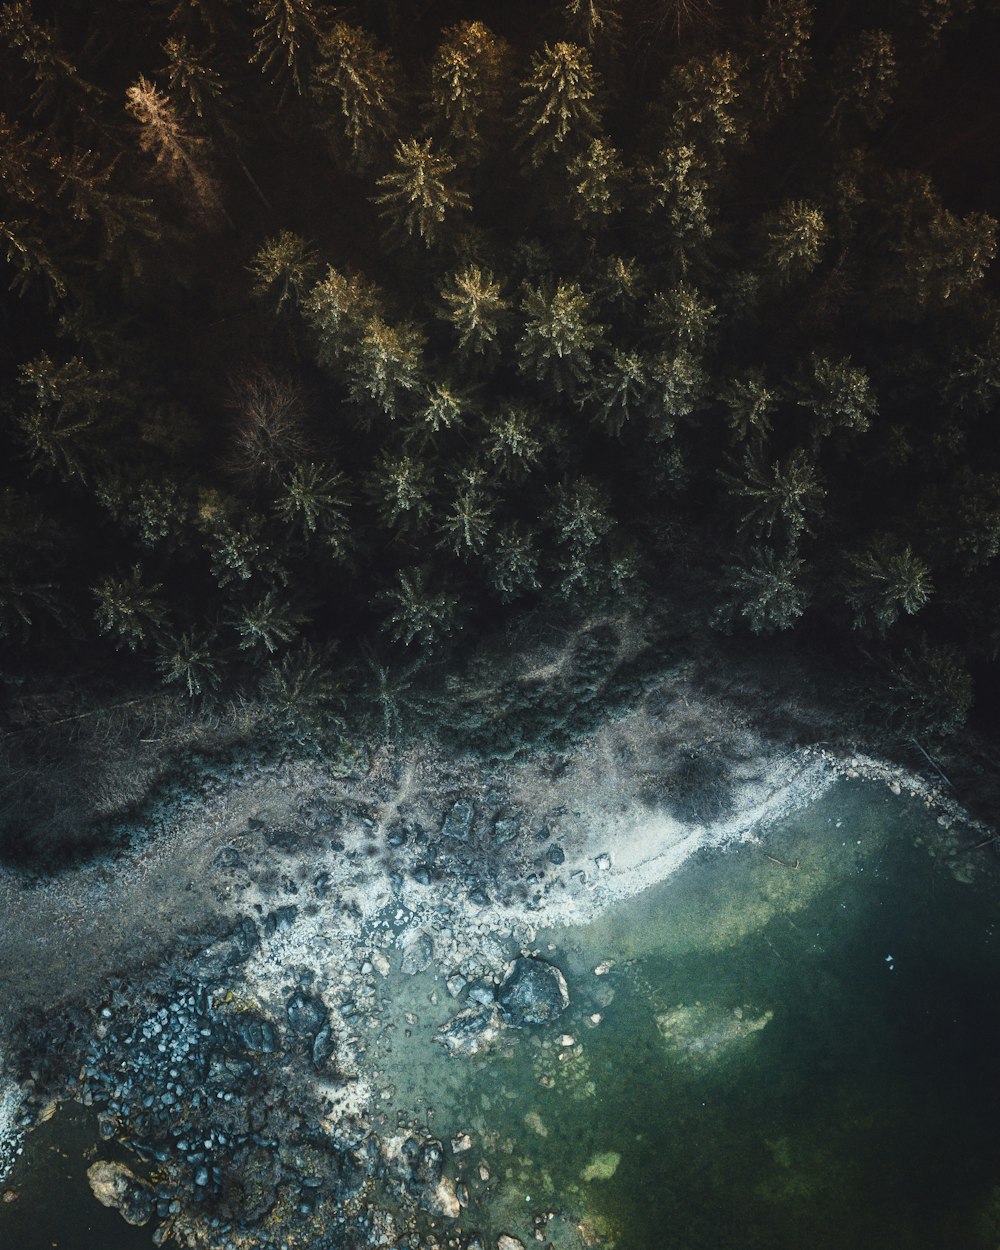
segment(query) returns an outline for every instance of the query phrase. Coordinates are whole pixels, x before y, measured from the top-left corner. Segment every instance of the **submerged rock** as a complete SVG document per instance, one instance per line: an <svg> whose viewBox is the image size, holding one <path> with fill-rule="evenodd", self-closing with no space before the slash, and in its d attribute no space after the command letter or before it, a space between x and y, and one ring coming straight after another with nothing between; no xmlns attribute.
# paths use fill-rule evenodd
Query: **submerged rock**
<svg viewBox="0 0 1000 1250"><path fill-rule="evenodd" d="M430 1203L432 1210L449 1219L457 1219L461 1212L461 1204L456 1192L454 1183L448 1177L443 1177L438 1182L431 1196Z"/></svg>
<svg viewBox="0 0 1000 1250"><path fill-rule="evenodd" d="M587 1166L582 1171L582 1179L586 1182L597 1180L607 1180L614 1176L621 1161L621 1155L614 1151L607 1151L595 1155Z"/></svg>
<svg viewBox="0 0 1000 1250"><path fill-rule="evenodd" d="M137 1226L145 1224L152 1216L155 1204L152 1190L126 1166L120 1163L101 1160L91 1165L86 1172L92 1193L102 1205L119 1211L127 1223Z"/></svg>
<svg viewBox="0 0 1000 1250"><path fill-rule="evenodd" d="M473 1006L462 1011L440 1029L437 1040L447 1048L452 1055L473 1056L481 1053L489 1048L501 1034L506 1024L496 1004Z"/></svg>
<svg viewBox="0 0 1000 1250"><path fill-rule="evenodd" d="M418 929L405 934L401 940L402 953L401 971L405 974L412 975L424 971L430 964L434 955L433 939L425 931Z"/></svg>
<svg viewBox="0 0 1000 1250"><path fill-rule="evenodd" d="M709 1007L697 1002L692 1006L680 1005L656 1017L657 1026L670 1052L682 1059L695 1064L714 1061L734 1046L747 1040L763 1030L773 1019L773 1011L769 1010L758 1016L749 1014L749 1009L738 1007L730 1011Z"/></svg>
<svg viewBox="0 0 1000 1250"><path fill-rule="evenodd" d="M558 968L542 960L531 957L519 957L511 963L496 995L505 1022L515 1027L545 1022L556 1018L570 1004L569 992L564 976Z"/></svg>

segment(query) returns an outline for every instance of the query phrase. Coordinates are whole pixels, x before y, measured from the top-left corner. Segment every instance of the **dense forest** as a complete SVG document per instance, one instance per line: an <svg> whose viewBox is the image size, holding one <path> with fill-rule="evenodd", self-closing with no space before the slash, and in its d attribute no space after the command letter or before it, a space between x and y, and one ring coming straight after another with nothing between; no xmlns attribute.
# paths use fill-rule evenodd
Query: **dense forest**
<svg viewBox="0 0 1000 1250"><path fill-rule="evenodd" d="M387 681L532 611L578 620L611 608L694 602L708 632L793 636L869 674L883 714L904 733L949 734L994 700L1000 633L1000 439L1000 310L995 291L999 6L989 0L568 0L509 4L376 0L335 7L316 0L18 0L0 5L0 233L5 256L0 423L0 673L8 706L69 673L103 693L165 685L200 703L252 689L280 725L339 725L352 689Z"/></svg>

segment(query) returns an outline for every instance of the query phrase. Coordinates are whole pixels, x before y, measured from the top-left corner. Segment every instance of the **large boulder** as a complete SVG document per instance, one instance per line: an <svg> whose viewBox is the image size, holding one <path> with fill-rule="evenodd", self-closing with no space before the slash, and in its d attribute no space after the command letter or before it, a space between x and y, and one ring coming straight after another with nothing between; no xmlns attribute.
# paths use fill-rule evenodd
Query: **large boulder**
<svg viewBox="0 0 1000 1250"><path fill-rule="evenodd" d="M496 996L504 1021L514 1027L547 1022L556 1018L569 1004L569 992L564 976L558 968L540 959L522 956L514 960L507 969L504 980L497 990Z"/></svg>
<svg viewBox="0 0 1000 1250"><path fill-rule="evenodd" d="M440 1029L437 1040L447 1048L451 1055L473 1056L488 1050L505 1028L505 1023L496 1004L481 1004L463 1010Z"/></svg>
<svg viewBox="0 0 1000 1250"><path fill-rule="evenodd" d="M129 1168L122 1163L100 1160L91 1165L87 1171L88 1182L94 1195L101 1204L112 1209L117 1209L128 1223L137 1226L145 1225L152 1216L155 1204L153 1193L149 1186L133 1174Z"/></svg>

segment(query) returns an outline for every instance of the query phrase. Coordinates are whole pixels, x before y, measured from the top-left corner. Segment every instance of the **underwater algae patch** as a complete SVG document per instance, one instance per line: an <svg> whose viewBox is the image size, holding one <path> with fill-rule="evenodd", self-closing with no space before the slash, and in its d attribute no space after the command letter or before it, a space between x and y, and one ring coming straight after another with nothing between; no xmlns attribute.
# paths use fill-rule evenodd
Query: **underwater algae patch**
<svg viewBox="0 0 1000 1250"><path fill-rule="evenodd" d="M715 1008L697 1001L691 1006L680 1005L656 1016L656 1024L671 1056L692 1064L716 1061L750 1040L773 1020L774 1012L770 1010L754 1016L752 1008L738 1006L730 1010Z"/></svg>

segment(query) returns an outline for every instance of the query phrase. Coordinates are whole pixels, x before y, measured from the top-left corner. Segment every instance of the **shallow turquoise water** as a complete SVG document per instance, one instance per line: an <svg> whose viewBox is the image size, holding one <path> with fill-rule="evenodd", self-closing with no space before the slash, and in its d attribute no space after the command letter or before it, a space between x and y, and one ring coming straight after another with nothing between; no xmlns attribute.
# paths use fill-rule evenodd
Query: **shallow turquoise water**
<svg viewBox="0 0 1000 1250"><path fill-rule="evenodd" d="M766 844L689 864L672 879L582 930L546 934L578 994L568 1031L582 1043L582 1056L544 1069L557 1073L551 1088L538 1085L538 1052L529 1044L505 1064L485 1065L478 1076L515 1139L513 1155L532 1159L523 1185L544 1166L552 1179L552 1205L567 1201L574 1219L622 1250L796 1250L996 1248L1000 1239L1000 1153L997 1042L1000 1019L1000 942L995 933L997 882L963 884L916 839L940 846L942 832L921 806L873 786L843 784L771 833ZM612 1178L583 1180L587 1163L601 1156L621 1156ZM594 977L595 959L616 961L604 978ZM573 1066L584 1067L594 1092L584 1090ZM596 1028L585 1027L594 1009L604 1016ZM594 997L615 993L606 1008Z"/></svg>
<svg viewBox="0 0 1000 1250"><path fill-rule="evenodd" d="M387 1113L420 1111L441 1138L468 1129L474 1149L451 1160L450 1170L470 1188L470 1205L459 1223L494 1238L506 1231L533 1245L534 1216L551 1211L544 1237L559 1249L595 1243L624 1250L995 1250L1000 1242L1000 1090L996 1053L1000 1027L1000 938L995 931L1000 885L993 872L962 883L967 854L942 859L943 832L921 805L873 785L844 782L770 832L764 844L695 859L661 886L609 910L590 926L540 933L536 947L568 975L572 1005L555 1025L510 1034L501 1053L473 1061L452 1059L432 1040L438 1023L456 1008L433 975L389 979L384 989L407 996L400 1010L425 1004L398 1061L398 1088ZM148 1234L117 1223L118 1239L82 1233L78 1198L69 1202L63 1239L48 1219L33 1240L25 1209L46 1191L45 1152L58 1139L46 1125L16 1180L27 1181L13 1242L10 1209L0 1208L0 1245L35 1250L54 1244L81 1250L148 1245ZM64 1182L52 1172L53 1202L67 1196Z"/></svg>

